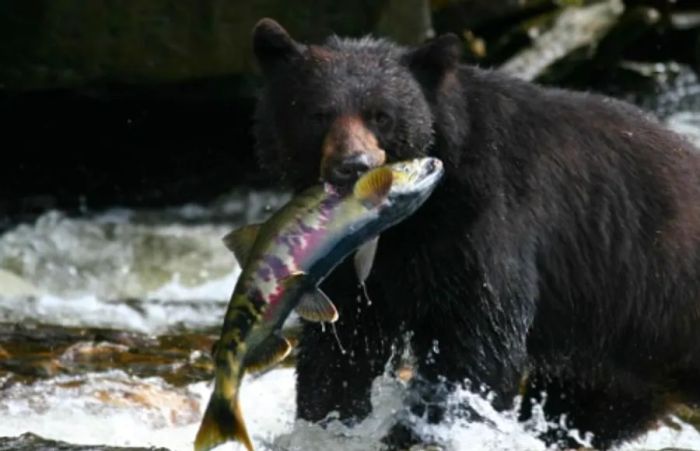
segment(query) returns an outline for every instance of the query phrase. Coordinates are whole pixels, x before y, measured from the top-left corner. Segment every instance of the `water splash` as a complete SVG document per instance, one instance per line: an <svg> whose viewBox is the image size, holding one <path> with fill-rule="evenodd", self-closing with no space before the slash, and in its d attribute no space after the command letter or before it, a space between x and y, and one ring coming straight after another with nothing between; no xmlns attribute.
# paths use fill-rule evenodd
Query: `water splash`
<svg viewBox="0 0 700 451"><path fill-rule="evenodd" d="M221 238L231 226L201 225L191 226L178 224L157 226L108 221L103 218L95 220L68 217L58 212L50 212L40 217L34 225L21 225L0 237L0 267L20 277L43 292L65 297L77 297L89 294L107 299L130 298L142 298L169 283L175 282L191 288L211 280L225 277L235 270L237 262L221 243Z"/></svg>

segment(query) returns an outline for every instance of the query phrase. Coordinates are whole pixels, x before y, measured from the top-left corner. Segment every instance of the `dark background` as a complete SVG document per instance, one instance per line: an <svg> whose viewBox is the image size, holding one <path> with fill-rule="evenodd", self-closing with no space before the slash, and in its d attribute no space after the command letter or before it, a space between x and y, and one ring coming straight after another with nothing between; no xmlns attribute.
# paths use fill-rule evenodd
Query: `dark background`
<svg viewBox="0 0 700 451"><path fill-rule="evenodd" d="M613 19L594 16L580 19L607 24L604 31L565 53L532 78L542 83L599 91L634 99L660 88L658 73L629 69L627 62L654 63L645 67L666 67L672 61L697 72L700 67L700 1L623 1L465 0L286 1L148 0L129 2L111 0L0 0L0 131L2 138L0 173L0 230L20 221L29 221L49 209L61 209L73 215L94 212L111 206L154 207L211 200L237 186L266 186L254 160L250 128L255 96L259 84L249 47L250 31L259 17L275 17L300 41L317 41L332 32L348 36L384 35L405 44L419 43L434 33L453 32L464 38L464 61L488 67L501 66L533 46L533 37L556 27L557 19L565 12L605 4L623 8Z"/></svg>

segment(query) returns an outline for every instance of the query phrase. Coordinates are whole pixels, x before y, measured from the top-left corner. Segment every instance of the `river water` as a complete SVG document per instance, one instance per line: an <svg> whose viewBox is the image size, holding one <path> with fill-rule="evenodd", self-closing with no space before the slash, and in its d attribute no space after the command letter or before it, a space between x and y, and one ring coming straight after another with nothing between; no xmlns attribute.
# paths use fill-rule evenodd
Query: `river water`
<svg viewBox="0 0 700 451"><path fill-rule="evenodd" d="M6 328L13 324L49 324L64 327L95 327L137 332L149 335L200 333L215 334L240 268L219 239L233 227L265 217L287 197L281 193L238 191L207 205L191 205L155 211L116 209L97 215L73 218L53 210L31 224L20 225L0 236L0 320ZM0 436L17 436L26 432L71 443L122 446L156 446L189 451L212 385L201 377L189 383L174 383L166 377L150 376L115 367L100 371L57 371L17 381L8 366L0 367ZM324 429L294 419L294 372L289 366L244 381L242 392L243 411L258 449L328 450L380 450L380 440L400 408L405 384L387 376L376 379L373 389L374 412L362 424L350 429L335 421ZM514 412L496 413L482 397L463 391L452 396L454 405L467 401L489 422L472 423L456 417L438 427L415 419L427 442L440 441L449 450L545 450L545 445L535 438L535 432L547 426L541 417L526 424L517 423ZM650 100L635 100L653 110L672 127L700 145L700 84L691 72L683 72ZM700 433L680 419L672 417L644 437L620 449L631 450L670 447L700 449ZM86 343L79 342L60 352L59 364L86 346L100 347L94 339ZM202 352L185 350L185 363L199 361ZM0 360L10 354L0 346ZM232 444L220 449L237 449Z"/></svg>

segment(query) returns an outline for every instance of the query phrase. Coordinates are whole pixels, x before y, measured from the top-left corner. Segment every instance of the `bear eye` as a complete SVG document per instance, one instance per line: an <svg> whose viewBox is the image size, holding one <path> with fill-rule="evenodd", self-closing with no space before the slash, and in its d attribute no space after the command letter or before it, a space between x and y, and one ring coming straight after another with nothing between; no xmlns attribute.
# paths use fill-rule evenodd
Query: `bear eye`
<svg viewBox="0 0 700 451"><path fill-rule="evenodd" d="M318 110L314 112L313 112L311 116L312 120L317 123L324 124L330 122L333 116L332 112L328 110Z"/></svg>
<svg viewBox="0 0 700 451"><path fill-rule="evenodd" d="M376 126L383 130L390 128L393 123L393 118L390 114L385 111L381 110L375 110L372 114L372 120Z"/></svg>

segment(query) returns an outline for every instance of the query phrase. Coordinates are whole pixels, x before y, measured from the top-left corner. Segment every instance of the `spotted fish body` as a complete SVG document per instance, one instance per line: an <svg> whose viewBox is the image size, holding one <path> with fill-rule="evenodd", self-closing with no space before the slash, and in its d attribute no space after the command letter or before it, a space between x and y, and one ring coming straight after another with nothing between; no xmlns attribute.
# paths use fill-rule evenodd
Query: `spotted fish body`
<svg viewBox="0 0 700 451"><path fill-rule="evenodd" d="M225 239L243 267L227 310L220 340L214 350L215 371L215 388L195 441L195 450L207 450L229 440L238 440L250 451L253 447L244 424L238 401L238 392L243 373L272 365L285 357L292 347L279 333L283 322L294 308L306 319L334 322L338 313L330 301L317 291L318 285L340 262L364 243L376 238L381 232L409 216L426 200L437 184L443 171L441 162L434 158L423 158L387 165L373 170L362 176L351 190L342 191L328 185L312 187L298 195L260 226L248 226L232 233Z"/></svg>

